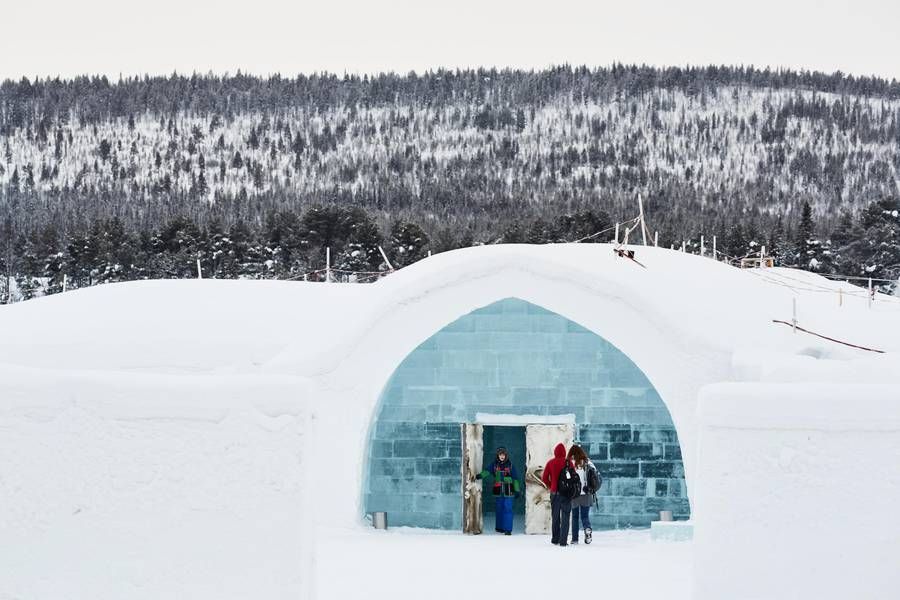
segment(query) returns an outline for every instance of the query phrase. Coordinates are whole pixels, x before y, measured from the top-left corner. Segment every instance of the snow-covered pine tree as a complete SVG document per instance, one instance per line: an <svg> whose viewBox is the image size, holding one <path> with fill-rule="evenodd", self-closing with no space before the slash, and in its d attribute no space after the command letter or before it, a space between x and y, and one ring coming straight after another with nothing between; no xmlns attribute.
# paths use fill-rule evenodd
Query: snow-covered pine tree
<svg viewBox="0 0 900 600"><path fill-rule="evenodd" d="M862 214L862 224L865 229L864 237L860 245L862 253L862 275L879 279L896 279L900 273L900 200L893 198L886 198L870 205ZM894 284L887 282L880 282L878 287L885 293L891 293Z"/></svg>
<svg viewBox="0 0 900 600"><path fill-rule="evenodd" d="M378 227L374 220L364 211L358 208L353 208L348 213L346 220L348 232L346 245L337 257L336 268L346 271L377 271L383 264L383 259L378 248L383 241Z"/></svg>
<svg viewBox="0 0 900 600"><path fill-rule="evenodd" d="M797 258L797 251L796 247L785 230L783 220L779 218L770 232L767 244L767 251L773 256L776 266L792 266L796 264Z"/></svg>
<svg viewBox="0 0 900 600"><path fill-rule="evenodd" d="M804 201L801 211L801 216L798 225L795 240L797 251L797 267L814 272L828 274L833 273L835 268L836 254L832 246L832 240L820 238L817 234L816 227L812 213L812 209L808 201Z"/></svg>
<svg viewBox="0 0 900 600"><path fill-rule="evenodd" d="M739 222L731 225L727 230L723 237L720 250L730 259L739 259L748 253L748 242L745 236L744 229Z"/></svg>
<svg viewBox="0 0 900 600"><path fill-rule="evenodd" d="M418 224L402 221L398 221L392 226L389 241L389 257L394 268L400 268L418 261L426 256L430 239Z"/></svg>
<svg viewBox="0 0 900 600"><path fill-rule="evenodd" d="M19 300L28 300L43 295L43 292L41 282L38 278L22 274L17 274L15 277L16 286L20 296Z"/></svg>

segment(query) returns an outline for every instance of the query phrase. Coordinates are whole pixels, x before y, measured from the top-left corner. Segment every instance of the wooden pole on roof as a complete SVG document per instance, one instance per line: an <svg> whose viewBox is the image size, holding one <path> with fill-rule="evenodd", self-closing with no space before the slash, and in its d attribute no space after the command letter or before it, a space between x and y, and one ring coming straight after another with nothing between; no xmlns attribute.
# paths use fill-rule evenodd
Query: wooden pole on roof
<svg viewBox="0 0 900 600"><path fill-rule="evenodd" d="M796 334L798 322L797 317L797 301L795 296L792 300L792 325L793 333Z"/></svg>
<svg viewBox="0 0 900 600"><path fill-rule="evenodd" d="M326 247L326 282L331 282L331 270L330 251L330 247Z"/></svg>
<svg viewBox="0 0 900 600"><path fill-rule="evenodd" d="M381 246L378 246L378 249L382 256L389 269L389 270L393 271L394 269L387 256Z"/></svg>
<svg viewBox="0 0 900 600"><path fill-rule="evenodd" d="M645 222L644 211L643 207L642 196L638 193L639 217L642 236L643 245L647 247L647 228Z"/></svg>

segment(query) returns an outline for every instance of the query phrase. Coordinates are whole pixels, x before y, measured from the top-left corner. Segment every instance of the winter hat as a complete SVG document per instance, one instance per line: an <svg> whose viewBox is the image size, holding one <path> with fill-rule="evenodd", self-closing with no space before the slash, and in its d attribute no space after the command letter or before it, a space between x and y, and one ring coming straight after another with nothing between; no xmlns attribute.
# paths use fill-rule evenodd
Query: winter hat
<svg viewBox="0 0 900 600"><path fill-rule="evenodd" d="M496 451L496 457L499 459L500 454L504 454L508 460L509 458L509 453L505 447L498 447Z"/></svg>

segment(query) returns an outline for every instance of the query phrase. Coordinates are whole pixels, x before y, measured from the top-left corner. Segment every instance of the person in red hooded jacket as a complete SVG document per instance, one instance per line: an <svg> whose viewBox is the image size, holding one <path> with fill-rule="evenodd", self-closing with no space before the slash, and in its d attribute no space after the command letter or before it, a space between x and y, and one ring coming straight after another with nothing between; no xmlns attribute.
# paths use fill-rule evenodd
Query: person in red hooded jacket
<svg viewBox="0 0 900 600"><path fill-rule="evenodd" d="M551 542L562 547L567 546L569 531L569 524L571 512L571 500L560 496L557 492L557 483L560 475L566 464L567 451L563 443L558 443L554 450L554 458L547 462L541 477L544 484L549 488L551 495L551 517L552 529Z"/></svg>

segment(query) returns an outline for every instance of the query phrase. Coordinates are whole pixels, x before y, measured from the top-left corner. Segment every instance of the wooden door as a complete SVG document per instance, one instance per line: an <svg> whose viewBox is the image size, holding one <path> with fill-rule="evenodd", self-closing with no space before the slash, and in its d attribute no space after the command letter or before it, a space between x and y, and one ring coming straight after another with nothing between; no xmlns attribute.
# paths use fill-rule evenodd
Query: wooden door
<svg viewBox="0 0 900 600"><path fill-rule="evenodd" d="M535 425L526 426L526 468L525 497L526 501L525 532L529 534L548 534L551 530L550 492L541 479L544 467L549 460L554 457L553 450L557 444L562 443L569 449L574 441L574 424Z"/></svg>
<svg viewBox="0 0 900 600"><path fill-rule="evenodd" d="M463 532L469 534L480 534L483 530L482 494L482 482L475 479L475 475L481 472L483 467L483 426L479 424L462 424L462 453L463 457L462 466L463 528Z"/></svg>

